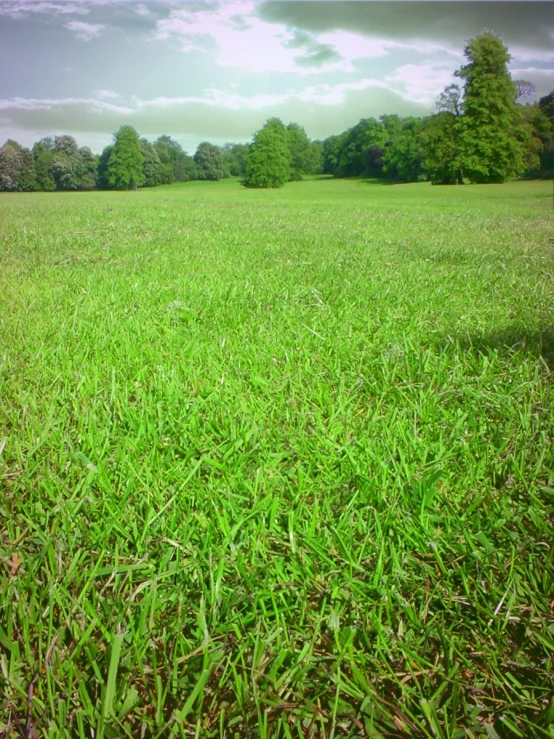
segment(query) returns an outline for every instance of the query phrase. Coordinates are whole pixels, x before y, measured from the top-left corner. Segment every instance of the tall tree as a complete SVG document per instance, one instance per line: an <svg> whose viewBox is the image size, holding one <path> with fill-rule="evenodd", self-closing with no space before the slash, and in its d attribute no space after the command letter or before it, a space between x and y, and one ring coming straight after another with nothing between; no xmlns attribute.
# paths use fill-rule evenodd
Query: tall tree
<svg viewBox="0 0 554 739"><path fill-rule="evenodd" d="M161 162L160 174L163 184L169 184L173 182L188 181L196 178L196 167L192 158L184 151L179 143L167 135L161 135L154 143L154 147L157 152Z"/></svg>
<svg viewBox="0 0 554 739"><path fill-rule="evenodd" d="M81 172L81 159L79 155L79 149L76 140L70 135L55 136L53 151L53 174L56 184L56 189L61 190L79 190Z"/></svg>
<svg viewBox="0 0 554 739"><path fill-rule="evenodd" d="M248 145L242 144L226 143L222 149L223 165L225 176L242 177L245 171L245 163L248 150Z"/></svg>
<svg viewBox="0 0 554 739"><path fill-rule="evenodd" d="M34 160L32 152L15 141L9 139L0 149L0 190L5 191L31 191L37 189Z"/></svg>
<svg viewBox="0 0 554 739"><path fill-rule="evenodd" d="M56 188L56 182L54 176L54 140L48 137L40 140L34 144L32 149L35 165L35 170L37 185L38 189L42 191L54 191Z"/></svg>
<svg viewBox="0 0 554 739"><path fill-rule="evenodd" d="M460 151L457 127L458 118L452 113L447 111L442 111L424 120L420 134L420 141L423 148L423 166L433 184L463 184L463 176L460 164Z"/></svg>
<svg viewBox="0 0 554 739"><path fill-rule="evenodd" d="M366 118L360 120L357 124L347 131L341 141L340 155L334 174L339 177L351 177L380 174L374 171L374 165L377 160L375 150L384 148L386 140L386 132L382 123L373 118ZM371 152L371 168L370 165L370 150Z"/></svg>
<svg viewBox="0 0 554 739"><path fill-rule="evenodd" d="M224 177L223 161L223 157L221 148L208 142L202 142L198 146L193 158L196 166L197 178L201 180L219 180Z"/></svg>
<svg viewBox="0 0 554 739"><path fill-rule="evenodd" d="M422 128L422 120L410 117L406 118L399 118L395 116L387 116L390 133L388 141L383 154L383 171L386 176L394 180L402 182L414 182L426 179L425 169L423 164L425 155L420 136Z"/></svg>
<svg viewBox="0 0 554 739"><path fill-rule="evenodd" d="M97 173L97 160L89 147L83 147L78 150L79 167L78 165L78 190L91 190L96 187Z"/></svg>
<svg viewBox="0 0 554 739"><path fill-rule="evenodd" d="M348 132L344 132L337 135L332 135L323 141L322 154L322 172L325 174L335 175L340 169L344 142Z"/></svg>
<svg viewBox="0 0 554 739"><path fill-rule="evenodd" d="M464 81L464 111L461 138L464 173L475 183L498 183L525 171L525 143L529 136L529 129L524 120L520 108L516 104L516 88L506 67L511 58L506 47L500 38L491 32L484 32L467 43L464 51L467 62L456 74Z"/></svg>
<svg viewBox="0 0 554 739"><path fill-rule="evenodd" d="M290 179L290 151L287 130L280 119L272 118L267 121L263 128L256 133L248 152L243 183L246 187L257 188L277 188L282 186Z"/></svg>
<svg viewBox="0 0 554 739"><path fill-rule="evenodd" d="M144 158L141 152L140 141L138 133L132 126L124 125L118 130L114 136L113 148L110 155L107 168L107 178L109 183L114 189L125 190L133 190L143 183L144 179L143 170Z"/></svg>
<svg viewBox="0 0 554 739"><path fill-rule="evenodd" d="M535 100L537 93L537 89L533 82L525 80L515 80L514 83L516 87L516 102L522 104L530 104Z"/></svg>
<svg viewBox="0 0 554 739"><path fill-rule="evenodd" d="M286 127L287 137L291 160L289 180L302 180L302 174L306 172L309 166L310 150L310 142L306 133L303 127L296 123L289 123Z"/></svg>
<svg viewBox="0 0 554 739"><path fill-rule="evenodd" d="M146 187L154 187L162 183L161 166L161 162L157 151L152 143L142 137L140 140L140 147L144 162L143 165L143 172L144 180L143 185Z"/></svg>

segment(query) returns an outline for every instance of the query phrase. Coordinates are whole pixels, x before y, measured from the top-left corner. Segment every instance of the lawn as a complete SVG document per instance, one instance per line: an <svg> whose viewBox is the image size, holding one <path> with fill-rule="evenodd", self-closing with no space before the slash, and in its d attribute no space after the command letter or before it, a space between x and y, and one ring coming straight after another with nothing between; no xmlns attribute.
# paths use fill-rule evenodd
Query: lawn
<svg viewBox="0 0 554 739"><path fill-rule="evenodd" d="M177 185L140 192L1 195L0 208L0 736L10 737L439 737L554 737L554 448L554 243L551 182L444 188L315 179L272 191L247 191L234 181Z"/></svg>

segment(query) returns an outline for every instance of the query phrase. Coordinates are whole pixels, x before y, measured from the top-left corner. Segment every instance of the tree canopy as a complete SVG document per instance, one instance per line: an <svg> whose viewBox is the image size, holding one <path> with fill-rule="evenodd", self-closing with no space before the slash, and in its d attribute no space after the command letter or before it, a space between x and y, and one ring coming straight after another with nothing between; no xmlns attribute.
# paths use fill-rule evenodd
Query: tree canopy
<svg viewBox="0 0 554 739"><path fill-rule="evenodd" d="M144 174L143 170L144 162L139 136L136 130L132 126L126 125L121 127L114 136L114 141L107 166L107 181L114 189L127 190L134 190L144 182Z"/></svg>
<svg viewBox="0 0 554 739"><path fill-rule="evenodd" d="M267 121L263 128L256 133L247 155L243 183L246 187L255 188L277 188L282 186L290 179L291 171L291 158L288 132L280 119L272 118Z"/></svg>

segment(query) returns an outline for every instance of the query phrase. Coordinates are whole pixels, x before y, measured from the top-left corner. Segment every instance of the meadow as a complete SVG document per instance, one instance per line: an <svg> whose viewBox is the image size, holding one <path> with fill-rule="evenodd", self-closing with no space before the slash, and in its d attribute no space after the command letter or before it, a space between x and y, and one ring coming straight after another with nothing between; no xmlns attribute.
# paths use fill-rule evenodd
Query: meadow
<svg viewBox="0 0 554 739"><path fill-rule="evenodd" d="M443 188L422 184L387 186L376 182L314 179L273 191L248 191L234 181L191 183L135 192L5 194L0 203L0 737L272 737L489 737L554 737L554 451L554 281L552 185L543 181Z"/></svg>

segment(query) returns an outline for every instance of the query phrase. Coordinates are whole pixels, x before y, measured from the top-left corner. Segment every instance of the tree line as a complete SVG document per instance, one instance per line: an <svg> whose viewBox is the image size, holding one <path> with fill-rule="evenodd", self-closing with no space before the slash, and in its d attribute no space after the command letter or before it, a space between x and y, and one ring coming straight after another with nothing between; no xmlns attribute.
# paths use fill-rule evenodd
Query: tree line
<svg viewBox="0 0 554 739"><path fill-rule="evenodd" d="M246 187L275 188L308 175L325 174L337 177L364 177L386 178L398 182L430 181L435 184L499 183L516 176L552 176L554 172L554 91L535 102L529 102L537 92L531 82L513 81L507 67L510 56L502 40L492 32L484 32L467 43L465 50L466 63L454 74L461 81L447 86L437 100L434 113L423 118L384 115L379 118L363 118L352 128L321 141L311 141L302 126L272 118L256 133L250 144L227 144L222 147L206 142L201 143L193 156L189 156L175 140L165 134L152 143L141 137L131 125L122 126L101 155L94 155L88 147L79 147L73 136L65 135L40 139L30 150L9 139L0 149L0 190L9 191L118 189L123 190L196 180L217 180L227 177L240 177Z"/></svg>

